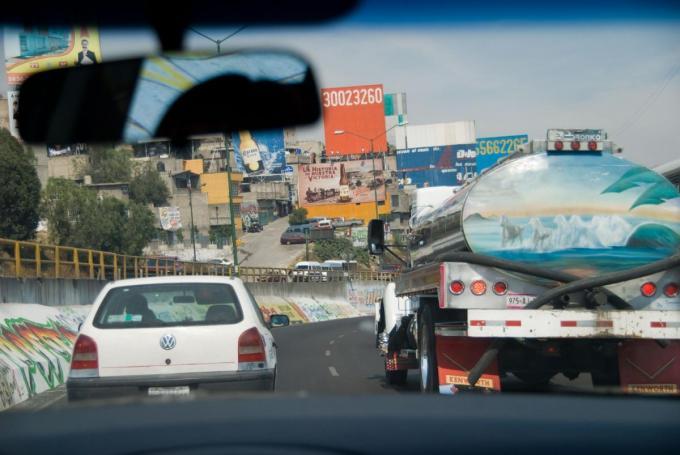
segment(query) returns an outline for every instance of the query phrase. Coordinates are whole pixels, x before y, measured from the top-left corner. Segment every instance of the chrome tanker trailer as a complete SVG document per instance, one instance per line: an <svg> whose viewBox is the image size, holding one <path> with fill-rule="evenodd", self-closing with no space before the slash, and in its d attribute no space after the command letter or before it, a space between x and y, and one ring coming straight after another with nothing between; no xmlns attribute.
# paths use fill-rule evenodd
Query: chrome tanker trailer
<svg viewBox="0 0 680 455"><path fill-rule="evenodd" d="M453 188L440 200L424 201L416 195L419 206L413 211L408 237L408 269L386 290L375 317L396 322L388 325L378 319L378 344L385 357L386 376L391 383L404 382L408 368L420 369L421 389L449 394L468 387L501 390L503 378L513 376L529 384L544 384L560 373L570 379L589 373L595 386L623 387L627 391L677 393L680 382L680 336L680 193L665 178L646 168L621 158L602 130L549 130L546 140L527 142L520 150L460 188ZM391 247L384 244L382 223L374 219L369 228L369 249L372 254L382 254Z"/></svg>

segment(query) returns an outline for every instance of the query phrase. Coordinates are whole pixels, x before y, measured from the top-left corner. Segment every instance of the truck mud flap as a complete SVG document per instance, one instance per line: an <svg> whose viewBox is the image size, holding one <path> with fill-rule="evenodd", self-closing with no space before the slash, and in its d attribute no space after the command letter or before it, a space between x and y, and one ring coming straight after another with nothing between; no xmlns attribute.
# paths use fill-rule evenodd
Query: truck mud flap
<svg viewBox="0 0 680 455"><path fill-rule="evenodd" d="M479 338L475 339L465 337L436 335L436 341L437 363L439 383L439 390L441 394L454 394L461 389L478 390L486 390L501 391L501 385L497 362L493 362L487 369L474 387L470 386L467 378L470 370L476 363L489 346L492 340Z"/></svg>
<svg viewBox="0 0 680 455"><path fill-rule="evenodd" d="M618 355L620 383L624 392L640 394L680 394L680 341L676 340L670 341L667 346L663 347L654 340L626 340L619 346Z"/></svg>

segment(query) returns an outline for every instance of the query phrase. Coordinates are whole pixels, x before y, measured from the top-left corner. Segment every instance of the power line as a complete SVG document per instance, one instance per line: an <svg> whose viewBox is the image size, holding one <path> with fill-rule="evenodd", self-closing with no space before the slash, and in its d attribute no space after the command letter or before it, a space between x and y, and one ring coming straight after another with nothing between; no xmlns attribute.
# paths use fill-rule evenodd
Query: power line
<svg viewBox="0 0 680 455"><path fill-rule="evenodd" d="M680 71L680 62L670 70L665 77L663 82L655 91L651 93L642 105L633 113L629 119L623 122L619 128L615 130L614 135L615 137L628 131L643 117L646 112L656 101L661 95L673 79Z"/></svg>

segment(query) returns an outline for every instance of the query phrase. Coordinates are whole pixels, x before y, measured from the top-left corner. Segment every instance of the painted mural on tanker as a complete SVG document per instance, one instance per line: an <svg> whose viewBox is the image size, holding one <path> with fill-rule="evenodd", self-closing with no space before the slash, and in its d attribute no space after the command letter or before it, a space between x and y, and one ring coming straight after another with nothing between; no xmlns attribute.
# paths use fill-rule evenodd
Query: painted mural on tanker
<svg viewBox="0 0 680 455"><path fill-rule="evenodd" d="M89 306L76 309L69 307L54 308L30 304L1 304L0 309L0 410L4 409L64 383L69 369L73 344L77 334L78 327L89 310Z"/></svg>
<svg viewBox="0 0 680 455"><path fill-rule="evenodd" d="M566 270L581 276L631 268L664 258L678 251L680 247L680 195L675 187L663 177L646 168L606 153L601 155L587 154L553 155L543 154L523 158L491 171L470 190L463 214L465 236L473 251L513 260L542 264L550 268Z"/></svg>

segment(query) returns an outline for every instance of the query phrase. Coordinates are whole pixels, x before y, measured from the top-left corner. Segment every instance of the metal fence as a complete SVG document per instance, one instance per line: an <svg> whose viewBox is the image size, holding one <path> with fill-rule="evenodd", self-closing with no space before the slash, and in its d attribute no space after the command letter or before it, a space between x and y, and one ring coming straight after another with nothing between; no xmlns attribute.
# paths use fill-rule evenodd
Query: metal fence
<svg viewBox="0 0 680 455"><path fill-rule="evenodd" d="M394 273L365 271L304 271L282 268L254 267L236 267L208 262L181 261L168 257L133 256L82 248L41 244L33 242L0 239L0 276L18 278L58 278L108 280L177 275L191 275L238 276L246 282L322 282L356 280L379 281L388 282L394 279Z"/></svg>

